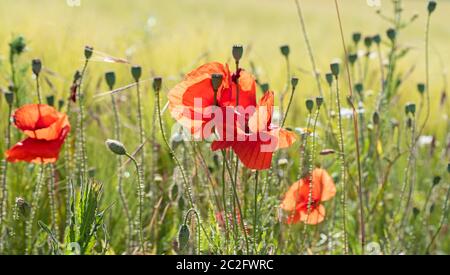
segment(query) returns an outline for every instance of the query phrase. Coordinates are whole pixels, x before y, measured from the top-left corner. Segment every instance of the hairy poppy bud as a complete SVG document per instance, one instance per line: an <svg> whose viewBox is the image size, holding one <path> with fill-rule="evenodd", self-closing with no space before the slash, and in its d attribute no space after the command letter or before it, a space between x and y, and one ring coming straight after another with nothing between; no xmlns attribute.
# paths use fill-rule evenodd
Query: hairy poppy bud
<svg viewBox="0 0 450 275"><path fill-rule="evenodd" d="M417 84L417 89L420 94L423 94L425 92L425 88L426 88L425 84L421 83Z"/></svg>
<svg viewBox="0 0 450 275"><path fill-rule="evenodd" d="M352 38L354 43L357 44L358 44L361 39L361 33L359 32L355 32L354 34L353 32Z"/></svg>
<svg viewBox="0 0 450 275"><path fill-rule="evenodd" d="M9 106L11 106L14 100L14 93L11 91L6 91L4 94L6 101L7 102Z"/></svg>
<svg viewBox="0 0 450 275"><path fill-rule="evenodd" d="M338 62L334 62L330 64L330 68L333 75L336 77L339 75L339 64Z"/></svg>
<svg viewBox="0 0 450 275"><path fill-rule="evenodd" d="M357 54L349 54L348 59L351 65L352 63L352 65L356 62L357 58Z"/></svg>
<svg viewBox="0 0 450 275"><path fill-rule="evenodd" d="M153 80L153 85L152 85L155 92L159 92L161 90L162 82L162 78L160 77L155 77Z"/></svg>
<svg viewBox="0 0 450 275"><path fill-rule="evenodd" d="M327 82L329 86L331 86L333 82L333 74L331 73L326 73L325 76Z"/></svg>
<svg viewBox="0 0 450 275"><path fill-rule="evenodd" d="M233 57L237 63L242 57L243 53L243 46L241 45L234 45L232 49L232 53Z"/></svg>
<svg viewBox="0 0 450 275"><path fill-rule="evenodd" d="M40 74L42 67L42 63L40 59L33 59L32 62L32 69L33 73L37 76Z"/></svg>
<svg viewBox="0 0 450 275"><path fill-rule="evenodd" d="M214 91L217 92L221 84L222 84L223 76L222 74L216 74L216 73L211 75L211 81L213 88Z"/></svg>
<svg viewBox="0 0 450 275"><path fill-rule="evenodd" d="M316 97L316 103L318 108L320 108L323 103L324 100L323 97Z"/></svg>
<svg viewBox="0 0 450 275"><path fill-rule="evenodd" d="M86 59L90 59L93 53L93 47L89 46L85 46L84 50L84 54Z"/></svg>
<svg viewBox="0 0 450 275"><path fill-rule="evenodd" d="M19 55L25 51L26 45L25 38L22 36L18 36L14 38L13 39L9 44L11 54L14 55Z"/></svg>
<svg viewBox="0 0 450 275"><path fill-rule="evenodd" d="M127 152L124 145L120 142L116 140L108 139L105 142L105 143L110 150L115 154L120 155L125 155Z"/></svg>
<svg viewBox="0 0 450 275"><path fill-rule="evenodd" d="M135 65L131 67L131 72L133 79L137 82L138 82L140 78L142 73L142 69L141 66Z"/></svg>
<svg viewBox="0 0 450 275"><path fill-rule="evenodd" d="M296 77L292 77L291 80L291 84L294 89L295 89L295 88L297 85L299 81L300 80Z"/></svg>
<svg viewBox="0 0 450 275"><path fill-rule="evenodd" d="M112 90L115 84L116 79L115 74L114 72L110 71L111 72L106 72L105 75L105 79L108 86L110 90Z"/></svg>
<svg viewBox="0 0 450 275"><path fill-rule="evenodd" d="M189 241L190 235L189 227L185 224L183 224L180 228L178 233L178 237L179 249L182 250L186 247L187 247Z"/></svg>
<svg viewBox="0 0 450 275"><path fill-rule="evenodd" d="M373 36L372 39L378 46L381 42L381 36L378 34L377 34Z"/></svg>
<svg viewBox="0 0 450 275"><path fill-rule="evenodd" d="M427 11L428 9L429 14L433 13L436 8L437 4L436 1L431 0L431 1L428 2Z"/></svg>
<svg viewBox="0 0 450 275"><path fill-rule="evenodd" d="M372 120L374 125L378 125L379 124L380 118L379 113L375 111L373 114Z"/></svg>
<svg viewBox="0 0 450 275"><path fill-rule="evenodd" d="M387 30L386 33L388 38L393 42L395 41L396 37L396 30L391 28Z"/></svg>
<svg viewBox="0 0 450 275"><path fill-rule="evenodd" d="M364 43L367 48L370 48L372 44L372 37L370 36L368 36L364 38Z"/></svg>
<svg viewBox="0 0 450 275"><path fill-rule="evenodd" d="M288 45L284 45L280 47L280 50L283 56L288 57L289 53L290 53L290 49Z"/></svg>
<svg viewBox="0 0 450 275"><path fill-rule="evenodd" d="M54 105L55 98L54 95L50 95L46 97L46 100L47 104L53 107Z"/></svg>
<svg viewBox="0 0 450 275"><path fill-rule="evenodd" d="M260 85L261 90L264 92L268 91L269 89L269 84L268 83L264 83Z"/></svg>
<svg viewBox="0 0 450 275"><path fill-rule="evenodd" d="M309 112L311 113L312 110L314 106L314 101L311 99L307 99L305 103L306 103L306 107Z"/></svg>

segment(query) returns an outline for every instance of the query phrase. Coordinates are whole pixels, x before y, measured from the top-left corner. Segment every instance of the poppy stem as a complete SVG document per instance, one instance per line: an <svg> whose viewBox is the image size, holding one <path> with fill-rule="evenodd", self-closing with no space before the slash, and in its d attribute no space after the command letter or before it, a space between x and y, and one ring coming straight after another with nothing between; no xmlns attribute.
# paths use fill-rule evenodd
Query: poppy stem
<svg viewBox="0 0 450 275"><path fill-rule="evenodd" d="M144 144L145 142L145 132L143 124L142 107L142 98L141 100L142 94L141 96L140 85L138 81L136 85L137 98L138 110L137 115L139 127L139 138L140 144ZM145 183L145 148L146 147L142 146L141 153L141 164L143 176L143 180Z"/></svg>
<svg viewBox="0 0 450 275"><path fill-rule="evenodd" d="M200 255L201 239L200 231L201 221L198 213L196 209L192 208L188 210L185 216L184 223L185 226L187 223L188 218L192 212L194 213L196 218L197 218L197 243L198 241L197 248L197 255Z"/></svg>
<svg viewBox="0 0 450 275"><path fill-rule="evenodd" d="M291 104L293 100L294 93L296 88L296 86L292 86L291 93L287 108L285 113L283 117L283 121L282 122L281 127L282 129L284 125L289 111L290 109ZM282 103L279 104L282 105Z"/></svg>
<svg viewBox="0 0 450 275"><path fill-rule="evenodd" d="M254 201L254 220L253 227L254 254L258 253L257 252L257 248L258 242L257 243L258 217L258 203L257 205L258 199L258 192L259 174L259 170L256 170L255 175L255 182Z"/></svg>
<svg viewBox="0 0 450 275"><path fill-rule="evenodd" d="M86 169L87 163L85 135L84 122L84 94L82 91L82 85L89 61L89 58L86 58L79 79L76 97L78 101L79 105L79 111L77 121L77 132L76 136L77 140L77 147L76 151L77 155L77 161L76 165L78 170L78 175L81 186L82 194L84 191L84 182L86 178Z"/></svg>
<svg viewBox="0 0 450 275"><path fill-rule="evenodd" d="M7 215L8 192L7 189L7 178L8 162L3 158L1 162L0 187L0 194L1 198L0 205L0 251L3 251L3 246L4 242L1 238L6 235L3 234L3 226L5 222ZM5 144L6 148L10 148L11 144L11 119L12 109L12 101L8 106L7 126L5 136Z"/></svg>
<svg viewBox="0 0 450 275"><path fill-rule="evenodd" d="M59 231L57 219L56 208L55 186L55 169L54 164L49 164L48 167L49 178L48 185L48 191L50 208L51 218L51 230L55 232L56 236L59 236Z"/></svg>
<svg viewBox="0 0 450 275"><path fill-rule="evenodd" d="M225 151L226 150L222 149L223 160L222 167L222 196L224 212L223 219L225 227L225 231L226 249L227 254L228 252L228 242L229 238L228 229L229 231L228 213L226 195L226 157Z"/></svg>
<svg viewBox="0 0 450 275"><path fill-rule="evenodd" d="M33 252L34 247L33 234L33 226L35 222L36 214L39 204L39 200L41 193L42 183L44 179L45 173L44 164L40 164L42 165L39 165L39 173L36 184L33 194L31 202L31 206L30 216L28 220L27 219L25 227L26 225L25 233L27 241L26 244L26 249L25 254L32 254Z"/></svg>

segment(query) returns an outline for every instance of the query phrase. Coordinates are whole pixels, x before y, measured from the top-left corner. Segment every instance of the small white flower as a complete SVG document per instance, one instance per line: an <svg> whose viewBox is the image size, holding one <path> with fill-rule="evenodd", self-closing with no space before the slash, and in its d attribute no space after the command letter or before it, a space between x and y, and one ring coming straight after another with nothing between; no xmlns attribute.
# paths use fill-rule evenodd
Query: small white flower
<svg viewBox="0 0 450 275"><path fill-rule="evenodd" d="M79 7L81 4L81 0L66 0L67 5L70 7Z"/></svg>
<svg viewBox="0 0 450 275"><path fill-rule="evenodd" d="M367 2L368 6L373 7L380 7L381 5L381 0L367 0Z"/></svg>
<svg viewBox="0 0 450 275"><path fill-rule="evenodd" d="M420 146L430 145L431 144L433 140L433 136L420 136L418 140L419 147Z"/></svg>
<svg viewBox="0 0 450 275"><path fill-rule="evenodd" d="M155 17L153 16L149 16L147 20L147 25L146 23L147 28L149 31L152 30L155 25L156 25L157 21Z"/></svg>

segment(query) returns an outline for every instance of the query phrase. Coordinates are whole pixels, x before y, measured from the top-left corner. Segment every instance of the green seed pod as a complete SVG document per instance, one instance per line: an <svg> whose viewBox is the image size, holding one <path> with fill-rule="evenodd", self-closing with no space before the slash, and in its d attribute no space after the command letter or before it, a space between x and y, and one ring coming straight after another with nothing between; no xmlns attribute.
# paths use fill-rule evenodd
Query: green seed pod
<svg viewBox="0 0 450 275"><path fill-rule="evenodd" d="M65 103L66 102L62 99L58 100L58 110L61 110L63 107Z"/></svg>
<svg viewBox="0 0 450 275"><path fill-rule="evenodd" d="M268 83L264 83L260 85L261 90L264 92L268 91L269 89L269 84Z"/></svg>
<svg viewBox="0 0 450 275"><path fill-rule="evenodd" d="M314 101L311 99L307 99L305 102L307 110L311 113L314 106Z"/></svg>
<svg viewBox="0 0 450 275"><path fill-rule="evenodd" d="M46 101L48 105L53 106L54 106L55 99L54 95L50 95L46 97Z"/></svg>
<svg viewBox="0 0 450 275"><path fill-rule="evenodd" d="M324 100L323 97L316 97L316 103L318 108L320 108L323 103Z"/></svg>
<svg viewBox="0 0 450 275"><path fill-rule="evenodd" d="M42 67L42 63L40 59L33 59L32 62L32 69L33 73L37 76L40 74Z"/></svg>
<svg viewBox="0 0 450 275"><path fill-rule="evenodd" d="M294 89L295 89L299 81L300 80L296 77L292 77L291 80L291 84Z"/></svg>
<svg viewBox="0 0 450 275"><path fill-rule="evenodd" d="M152 85L155 92L159 92L161 90L162 82L162 78L160 77L156 77L153 79L153 83Z"/></svg>
<svg viewBox="0 0 450 275"><path fill-rule="evenodd" d="M372 39L374 39L370 36L368 36L364 38L364 43L367 48L370 48L372 44Z"/></svg>
<svg viewBox="0 0 450 275"><path fill-rule="evenodd" d="M125 155L127 152L124 145L120 142L116 140L108 139L105 142L106 146L115 154L120 155Z"/></svg>
<svg viewBox="0 0 450 275"><path fill-rule="evenodd" d="M409 107L411 103L406 103L405 108L405 113L407 116L410 112L410 107Z"/></svg>
<svg viewBox="0 0 450 275"><path fill-rule="evenodd" d="M87 60L90 59L93 53L93 47L89 46L85 46L84 51L84 55Z"/></svg>
<svg viewBox="0 0 450 275"><path fill-rule="evenodd" d="M354 87L357 93L360 94L362 93L363 89L364 88L362 83L356 83Z"/></svg>
<svg viewBox="0 0 450 275"><path fill-rule="evenodd" d="M110 72L106 72L105 75L105 79L108 86L110 90L112 90L115 84L116 80L115 73L111 71Z"/></svg>
<svg viewBox="0 0 450 275"><path fill-rule="evenodd" d="M237 63L242 57L243 53L243 46L241 45L234 45L232 49L232 53L233 57Z"/></svg>
<svg viewBox="0 0 450 275"><path fill-rule="evenodd" d="M331 87L331 86L333 82L333 74L331 73L326 73L325 76L327 82L330 87Z"/></svg>
<svg viewBox="0 0 450 275"><path fill-rule="evenodd" d="M386 33L388 38L393 42L395 41L396 37L396 30L391 28L387 30Z"/></svg>
<svg viewBox="0 0 450 275"><path fill-rule="evenodd" d="M289 53L290 53L290 49L289 45L282 45L280 48L280 50L283 56L288 57Z"/></svg>
<svg viewBox="0 0 450 275"><path fill-rule="evenodd" d="M372 37L372 38L374 42L378 45L381 43L381 36L378 34L377 34Z"/></svg>
<svg viewBox="0 0 450 275"><path fill-rule="evenodd" d="M428 2L428 4L427 9L429 14L433 13L436 8L437 4L436 1L431 0L431 1Z"/></svg>
<svg viewBox="0 0 450 275"><path fill-rule="evenodd" d="M179 248L180 250L184 250L187 246L189 241L190 236L190 232L189 227L185 224L183 224L180 228L178 234L178 240Z"/></svg>
<svg viewBox="0 0 450 275"><path fill-rule="evenodd" d="M331 63L330 66L331 71L334 76L337 77L339 74L339 63L335 62L333 63Z"/></svg>
<svg viewBox="0 0 450 275"><path fill-rule="evenodd" d="M416 207L414 207L413 210L413 214L414 218L417 217L417 216L420 212L420 210Z"/></svg>
<svg viewBox="0 0 450 275"><path fill-rule="evenodd" d="M216 73L211 75L211 80L212 86L214 91L217 92L219 88L222 83L223 79L223 75L221 74L216 74Z"/></svg>
<svg viewBox="0 0 450 275"><path fill-rule="evenodd" d="M11 53L11 54L15 55L19 55L25 51L26 45L25 38L22 36L18 36L14 38L13 39L9 44Z"/></svg>
<svg viewBox="0 0 450 275"><path fill-rule="evenodd" d="M433 187L439 184L441 180L441 177L439 176L435 176L433 179Z"/></svg>
<svg viewBox="0 0 450 275"><path fill-rule="evenodd" d="M12 106L14 99L14 93L11 91L6 91L4 94L6 102L7 102L9 106Z"/></svg>
<svg viewBox="0 0 450 275"><path fill-rule="evenodd" d="M380 118L379 113L375 111L373 114L372 121L373 119L373 124L376 125L378 125L380 120Z"/></svg>
<svg viewBox="0 0 450 275"><path fill-rule="evenodd" d="M356 61L358 56L356 55L358 54L349 54L348 59L350 64L353 65Z"/></svg>
<svg viewBox="0 0 450 275"><path fill-rule="evenodd" d="M360 32L355 32L354 34L353 32L352 38L354 43L357 45L361 39L362 36Z"/></svg>
<svg viewBox="0 0 450 275"><path fill-rule="evenodd" d="M409 107L411 113L414 115L416 111L416 105L413 103L411 103Z"/></svg>
<svg viewBox="0 0 450 275"><path fill-rule="evenodd" d="M141 66L135 65L131 67L131 72L133 79L137 82L138 82L140 78L142 73L142 69Z"/></svg>
<svg viewBox="0 0 450 275"><path fill-rule="evenodd" d="M419 83L418 85L417 83L417 88L418 92L422 95L425 91L426 87L424 83Z"/></svg>

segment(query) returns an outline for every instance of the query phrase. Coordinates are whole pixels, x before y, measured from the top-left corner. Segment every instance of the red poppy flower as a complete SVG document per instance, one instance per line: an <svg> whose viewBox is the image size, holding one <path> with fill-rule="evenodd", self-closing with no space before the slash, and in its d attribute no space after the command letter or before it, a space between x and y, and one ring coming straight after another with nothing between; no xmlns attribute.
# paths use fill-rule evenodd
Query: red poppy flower
<svg viewBox="0 0 450 275"><path fill-rule="evenodd" d="M61 113L49 105L41 104L27 104L16 110L13 116L15 126L24 132L28 137L15 145L6 152L7 161L14 162L21 161L37 163L51 163L56 162L64 140L71 128L66 114Z"/></svg>
<svg viewBox="0 0 450 275"><path fill-rule="evenodd" d="M329 200L335 196L336 190L334 182L326 170L317 168L313 170L312 179L312 190L311 194L312 200L308 214L308 206L310 191L310 176L307 176L296 182L289 188L281 204L282 209L289 212L289 216L287 220L289 224L301 221L307 224L317 224L323 221L325 217L325 209L321 202Z"/></svg>
<svg viewBox="0 0 450 275"><path fill-rule="evenodd" d="M237 131L237 138L231 141L221 136L221 140L217 140L213 142L211 147L213 151L231 147L241 161L247 168L261 170L270 168L273 154L277 149L286 148L290 146L295 142L296 138L294 133L276 126L272 124L272 115L274 103L274 93L268 90L261 99L258 105L249 115L249 119L243 118L244 123L237 122L236 133Z"/></svg>
<svg viewBox="0 0 450 275"><path fill-rule="evenodd" d="M233 79L233 75L230 71L228 66L217 62L212 62L201 66L188 74L183 81L175 86L168 94L169 104L169 109L172 115L180 124L189 129L195 137L206 138L210 136L213 132L212 126L210 129L204 127L215 117L211 115L214 107L218 107L225 113L230 111L230 107L236 107L236 91L237 86ZM238 83L239 89L239 105L244 108L256 105L256 82L252 75L244 71L240 71ZM211 78L212 74L222 74L223 79L222 83L217 92L217 106L215 106L214 97L214 91L211 82Z"/></svg>

